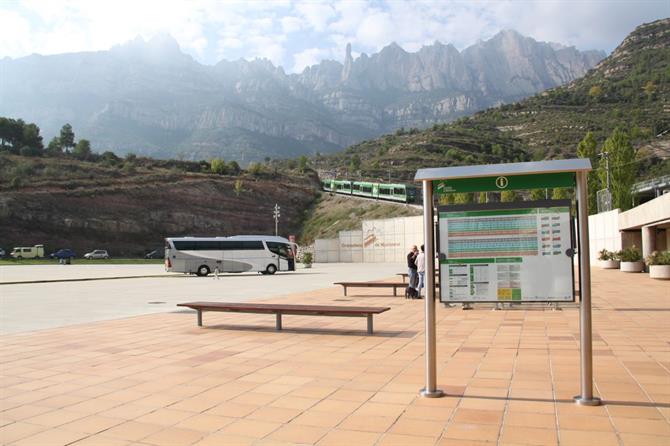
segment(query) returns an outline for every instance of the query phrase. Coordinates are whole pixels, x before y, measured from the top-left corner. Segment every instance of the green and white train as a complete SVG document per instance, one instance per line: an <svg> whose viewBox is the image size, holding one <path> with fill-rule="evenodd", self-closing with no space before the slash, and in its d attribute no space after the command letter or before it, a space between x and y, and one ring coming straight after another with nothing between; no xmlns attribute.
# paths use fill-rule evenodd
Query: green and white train
<svg viewBox="0 0 670 446"><path fill-rule="evenodd" d="M387 200L406 203L412 203L416 201L417 189L413 186L402 184L391 184L381 183L363 182L344 180L338 180L326 179L321 181L323 191L325 191L348 195Z"/></svg>

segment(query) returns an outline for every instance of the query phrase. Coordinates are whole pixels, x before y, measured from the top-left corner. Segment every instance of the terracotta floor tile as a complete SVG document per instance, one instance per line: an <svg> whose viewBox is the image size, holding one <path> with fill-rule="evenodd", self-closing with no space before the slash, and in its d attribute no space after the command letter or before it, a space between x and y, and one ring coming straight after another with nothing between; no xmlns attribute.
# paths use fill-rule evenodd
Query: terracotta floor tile
<svg viewBox="0 0 670 446"><path fill-rule="evenodd" d="M651 407L616 406L612 405L607 405L607 411L612 417L631 418L654 419L663 419L663 416L658 409Z"/></svg>
<svg viewBox="0 0 670 446"><path fill-rule="evenodd" d="M355 414L349 416L338 425L339 428L347 430L351 430L371 432L385 432L392 426L396 419L395 417L385 416L379 416L360 414L355 413Z"/></svg>
<svg viewBox="0 0 670 446"><path fill-rule="evenodd" d="M598 432L567 430L559 430L559 437L561 446L617 446L619 442L616 435L614 433L604 432ZM637 446L643 446L642 444Z"/></svg>
<svg viewBox="0 0 670 446"><path fill-rule="evenodd" d="M436 444L436 446L498 446L498 443L494 442L489 442L473 440L467 440L451 438L441 438ZM503 445L506 446L517 446L515 445Z"/></svg>
<svg viewBox="0 0 670 446"><path fill-rule="evenodd" d="M471 409L460 408L455 412L453 420L457 423L470 424L493 424L497 425L501 424L503 416L503 412L499 411Z"/></svg>
<svg viewBox="0 0 670 446"><path fill-rule="evenodd" d="M113 418L117 418L129 420L133 420L141 416L145 415L156 410L150 407L129 403L104 411L100 412L97 415Z"/></svg>
<svg viewBox="0 0 670 446"><path fill-rule="evenodd" d="M52 446L67 445L81 439L86 438L90 434L78 432L74 432L56 428L45 431L39 433L19 440L13 443L13 445L20 446Z"/></svg>
<svg viewBox="0 0 670 446"><path fill-rule="evenodd" d="M209 433L215 432L237 420L236 418L205 414L197 414L181 421L174 427L199 431Z"/></svg>
<svg viewBox="0 0 670 446"><path fill-rule="evenodd" d="M325 399L311 407L310 410L320 411L325 412L331 412L335 413L346 414L354 412L357 408L361 406L361 403L357 402L343 401Z"/></svg>
<svg viewBox="0 0 670 446"><path fill-rule="evenodd" d="M325 412L310 410L303 413L291 421L292 424L318 427L331 428L336 426L349 415L347 414L339 414L331 412Z"/></svg>
<svg viewBox="0 0 670 446"><path fill-rule="evenodd" d="M419 396L415 393L408 393L386 392L377 392L371 399L370 397L370 402L380 403L403 404L409 404Z"/></svg>
<svg viewBox="0 0 670 446"><path fill-rule="evenodd" d="M437 406L435 407L419 405L413 405L406 408L402 415L404 417L422 420L447 421L456 409L453 407L447 407Z"/></svg>
<svg viewBox="0 0 670 446"><path fill-rule="evenodd" d="M125 422L125 420L97 415L93 415L81 418L61 426L64 429L79 432L84 432L92 434L98 433Z"/></svg>
<svg viewBox="0 0 670 446"><path fill-rule="evenodd" d="M510 428L504 429L500 441L501 443L534 445L549 446L558 444L558 439L555 429L546 429L512 426Z"/></svg>
<svg viewBox="0 0 670 446"><path fill-rule="evenodd" d="M553 414L541 414L521 412L509 412L505 414L504 420L504 424L509 426L532 427L546 429L556 429L556 416Z"/></svg>
<svg viewBox="0 0 670 446"><path fill-rule="evenodd" d="M127 446L131 444L127 441L102 435L93 435L77 441L75 443L71 443L72 446Z"/></svg>
<svg viewBox="0 0 670 446"><path fill-rule="evenodd" d="M243 404L228 402L226 402L212 408L204 413L215 415L238 418L243 418L259 408L259 406L255 405Z"/></svg>
<svg viewBox="0 0 670 446"><path fill-rule="evenodd" d="M8 410L2 413L3 418L18 421L33 417L49 412L53 411L53 408L49 407L38 406L28 405L23 405L16 408Z"/></svg>
<svg viewBox="0 0 670 446"><path fill-rule="evenodd" d="M324 398L332 394L337 389L329 387L323 387L312 385L306 385L298 388L290 392L290 395L295 396L307 397L312 398Z"/></svg>
<svg viewBox="0 0 670 446"><path fill-rule="evenodd" d="M368 415L383 416L396 417L400 415L405 410L405 406L397 404L377 403L367 402L369 403L364 403L361 407L356 410L355 414Z"/></svg>
<svg viewBox="0 0 670 446"><path fill-rule="evenodd" d="M230 434L218 433L214 433L195 443L196 446L248 446L253 444L259 440L256 438L239 436Z"/></svg>
<svg viewBox="0 0 670 446"><path fill-rule="evenodd" d="M304 412L298 409L291 409L279 407L273 407L269 406L267 407L262 407L248 415L246 419L251 419L274 422L287 423Z"/></svg>
<svg viewBox="0 0 670 446"><path fill-rule="evenodd" d="M318 446L341 446L345 445L366 446L371 446L375 445L381 434L377 433L346 430L340 429L336 429L331 431L319 441Z"/></svg>
<svg viewBox="0 0 670 446"><path fill-rule="evenodd" d="M172 426L194 415L190 412L167 409L159 409L155 411L136 418L136 421L142 423L154 424L164 426Z"/></svg>
<svg viewBox="0 0 670 446"><path fill-rule="evenodd" d="M313 406L321 400L313 398L298 397L288 396L283 396L270 403L270 406L273 407L305 410Z"/></svg>
<svg viewBox="0 0 670 446"><path fill-rule="evenodd" d="M44 426L30 424L22 422L14 422L0 428L0 440L3 443L10 443L46 430L48 430L48 428Z"/></svg>
<svg viewBox="0 0 670 446"><path fill-rule="evenodd" d="M274 431L282 425L282 423L261 421L257 420L249 420L245 419L243 420L238 420L226 426L222 430L222 432L245 437L262 438Z"/></svg>
<svg viewBox="0 0 670 446"><path fill-rule="evenodd" d="M659 436L639 434L629 433L621 433L620 437L624 446L668 446L668 436Z"/></svg>
<svg viewBox="0 0 670 446"><path fill-rule="evenodd" d="M430 437L437 439L441 434L446 423L434 421L435 420L419 420L410 418L400 417L390 429L389 432L396 434L411 435L416 435Z"/></svg>
<svg viewBox="0 0 670 446"><path fill-rule="evenodd" d="M451 423L445 428L444 437L469 440L488 441L496 442L498 438L499 432L499 426L482 424L473 424Z"/></svg>
<svg viewBox="0 0 670 446"><path fill-rule="evenodd" d="M142 443L160 446L175 446L190 445L201 439L204 434L198 431L171 427L150 435L142 440Z"/></svg>
<svg viewBox="0 0 670 446"><path fill-rule="evenodd" d="M315 444L328 432L327 429L317 427L288 424L282 427L270 434L269 438L276 440L290 442L305 444Z"/></svg>
<svg viewBox="0 0 670 446"><path fill-rule="evenodd" d="M129 421L105 430L103 435L131 441L138 441L156 432L164 429L164 427L159 425L144 423L133 421Z"/></svg>
<svg viewBox="0 0 670 446"><path fill-rule="evenodd" d="M634 418L629 418L613 417L613 422L618 432L637 433L649 435L658 435L670 438L670 423L664 420L654 420Z"/></svg>
<svg viewBox="0 0 670 446"><path fill-rule="evenodd" d="M338 390L329 396L329 399L349 401L364 402L370 399L374 394L374 392L359 391L349 390L344 390L340 389L342 390Z"/></svg>
<svg viewBox="0 0 670 446"><path fill-rule="evenodd" d="M380 446L431 446L435 443L435 439L431 437L428 437L405 435L391 433L387 433L389 434L384 435L381 439L377 444Z"/></svg>
<svg viewBox="0 0 670 446"><path fill-rule="evenodd" d="M27 423L41 425L49 427L57 427L75 420L86 417L86 414L64 410L56 410L22 420Z"/></svg>

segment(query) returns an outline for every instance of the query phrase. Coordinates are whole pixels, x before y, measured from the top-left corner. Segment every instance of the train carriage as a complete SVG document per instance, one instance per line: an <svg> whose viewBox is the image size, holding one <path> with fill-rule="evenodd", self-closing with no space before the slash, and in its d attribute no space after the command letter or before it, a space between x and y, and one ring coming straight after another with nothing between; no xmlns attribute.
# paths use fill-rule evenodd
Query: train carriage
<svg viewBox="0 0 670 446"><path fill-rule="evenodd" d="M322 180L322 187L324 191L332 192L349 195L407 203L413 203L417 201L416 189L414 186L402 184L390 184L366 182L354 182L346 180Z"/></svg>

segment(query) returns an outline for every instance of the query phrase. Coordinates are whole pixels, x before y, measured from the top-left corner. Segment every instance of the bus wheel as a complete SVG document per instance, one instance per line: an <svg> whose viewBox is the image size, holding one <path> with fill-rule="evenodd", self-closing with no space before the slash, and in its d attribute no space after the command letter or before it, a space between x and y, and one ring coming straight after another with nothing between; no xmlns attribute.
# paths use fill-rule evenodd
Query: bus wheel
<svg viewBox="0 0 670 446"><path fill-rule="evenodd" d="M209 267L205 265L202 265L198 267L197 272L196 274L199 276L207 276L210 272L210 271Z"/></svg>
<svg viewBox="0 0 670 446"><path fill-rule="evenodd" d="M271 275L275 274L275 273L277 270L276 266L273 264L269 264L266 269L266 273Z"/></svg>

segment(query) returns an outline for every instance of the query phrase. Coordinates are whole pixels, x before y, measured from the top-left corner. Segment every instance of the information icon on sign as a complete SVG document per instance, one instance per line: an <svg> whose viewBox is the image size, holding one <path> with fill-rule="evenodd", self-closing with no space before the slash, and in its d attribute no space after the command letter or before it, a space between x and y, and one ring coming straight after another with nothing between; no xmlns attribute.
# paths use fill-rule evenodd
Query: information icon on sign
<svg viewBox="0 0 670 446"><path fill-rule="evenodd" d="M508 180L506 177L502 176L498 177L497 177L495 181L496 185L499 189L503 189L507 187L508 185Z"/></svg>

